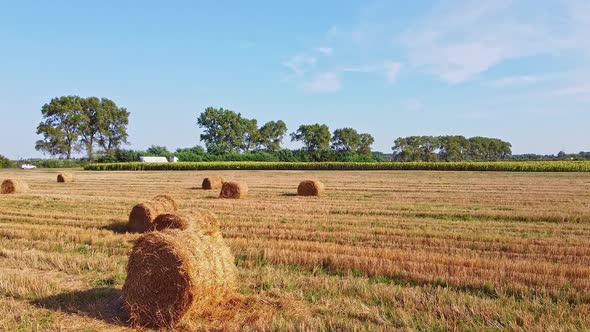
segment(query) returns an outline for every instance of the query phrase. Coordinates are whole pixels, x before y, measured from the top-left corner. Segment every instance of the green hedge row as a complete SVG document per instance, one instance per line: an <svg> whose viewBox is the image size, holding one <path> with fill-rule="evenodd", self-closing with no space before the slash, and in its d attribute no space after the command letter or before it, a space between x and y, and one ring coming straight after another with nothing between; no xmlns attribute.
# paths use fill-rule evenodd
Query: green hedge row
<svg viewBox="0 0 590 332"><path fill-rule="evenodd" d="M377 163L357 162L189 162L167 163L143 163L139 162L91 164L85 166L86 170L178 170L429 170L452 171L506 171L529 172L590 172L590 161L499 161L497 162L381 162Z"/></svg>

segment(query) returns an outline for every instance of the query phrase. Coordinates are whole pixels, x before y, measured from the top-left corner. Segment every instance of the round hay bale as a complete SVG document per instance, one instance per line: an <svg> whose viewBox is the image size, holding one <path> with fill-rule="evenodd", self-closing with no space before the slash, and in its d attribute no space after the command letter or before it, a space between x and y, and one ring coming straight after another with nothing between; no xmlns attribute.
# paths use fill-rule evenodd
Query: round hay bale
<svg viewBox="0 0 590 332"><path fill-rule="evenodd" d="M57 182L59 183L74 182L74 178L73 174L69 173L61 173L57 175Z"/></svg>
<svg viewBox="0 0 590 332"><path fill-rule="evenodd" d="M319 196L323 194L325 190L325 187L323 183L319 181L305 180L300 183L297 190L299 196Z"/></svg>
<svg viewBox="0 0 590 332"><path fill-rule="evenodd" d="M171 212L158 215L153 221L150 230L153 231L162 231L166 229L177 229L184 230L199 231L206 235L215 236L220 235L220 228L219 230L220 223L215 215L208 211L200 209L196 209L186 213Z"/></svg>
<svg viewBox="0 0 590 332"><path fill-rule="evenodd" d="M29 188L27 184L23 181L15 179L7 179L2 182L2 183L0 187L0 192L1 194L5 194L20 193L28 191Z"/></svg>
<svg viewBox="0 0 590 332"><path fill-rule="evenodd" d="M224 182L221 189L220 198L239 199L247 197L248 191L248 187L245 183L241 183L233 181L228 182Z"/></svg>
<svg viewBox="0 0 590 332"><path fill-rule="evenodd" d="M127 267L127 278L123 287L124 304L128 311L130 322L135 326L146 326L171 329L184 319L211 309L233 294L237 286L237 272L232 254L224 242L199 232L168 229L162 232L153 232L143 235L135 244L130 255Z"/></svg>
<svg viewBox="0 0 590 332"><path fill-rule="evenodd" d="M138 204L134 206L129 216L128 231L133 232L142 233L150 230L154 219L159 215L163 213L177 211L177 206L174 200L170 196L164 195L159 195L148 201Z"/></svg>
<svg viewBox="0 0 590 332"><path fill-rule="evenodd" d="M212 177L208 177L203 180L202 185L202 189L206 190L210 190L214 189L217 190L221 189L224 181L223 177L219 176L214 176Z"/></svg>

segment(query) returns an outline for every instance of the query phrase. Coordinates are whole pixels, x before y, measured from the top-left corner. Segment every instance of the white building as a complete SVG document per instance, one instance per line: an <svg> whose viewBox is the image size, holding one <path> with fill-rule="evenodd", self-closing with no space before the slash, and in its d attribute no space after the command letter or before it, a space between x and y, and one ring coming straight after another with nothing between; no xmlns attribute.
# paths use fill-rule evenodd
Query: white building
<svg viewBox="0 0 590 332"><path fill-rule="evenodd" d="M179 161L179 159L177 157L173 156L172 156L169 161L173 163L175 163Z"/></svg>
<svg viewBox="0 0 590 332"><path fill-rule="evenodd" d="M152 163L167 163L168 161L166 157L161 157L147 156L143 156L139 158L141 162Z"/></svg>

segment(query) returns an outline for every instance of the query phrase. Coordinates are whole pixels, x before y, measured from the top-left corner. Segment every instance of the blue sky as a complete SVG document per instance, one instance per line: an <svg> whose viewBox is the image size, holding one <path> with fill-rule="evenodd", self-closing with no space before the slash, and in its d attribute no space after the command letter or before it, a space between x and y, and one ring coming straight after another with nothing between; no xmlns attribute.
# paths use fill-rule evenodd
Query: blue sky
<svg viewBox="0 0 590 332"><path fill-rule="evenodd" d="M54 96L72 95L108 97L131 112L129 129L132 148L143 149L155 143L172 148L199 145L196 116L208 106L229 108L262 122L283 119L291 132L301 124L326 123L333 129L350 126L375 135L374 150L390 152L393 140L398 136L455 134L499 137L513 143L513 153L556 153L563 148L570 153L590 149L590 0L401 1L167 1L0 1L0 149L0 153L12 158L42 156L34 150L35 128L41 120L40 107ZM285 139L286 147L299 147Z"/></svg>

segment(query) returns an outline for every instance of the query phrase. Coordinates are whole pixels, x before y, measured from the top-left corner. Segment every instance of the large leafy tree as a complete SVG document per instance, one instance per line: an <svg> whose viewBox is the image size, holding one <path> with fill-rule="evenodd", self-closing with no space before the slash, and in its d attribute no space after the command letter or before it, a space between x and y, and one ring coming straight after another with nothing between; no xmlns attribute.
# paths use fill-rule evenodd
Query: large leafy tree
<svg viewBox="0 0 590 332"><path fill-rule="evenodd" d="M240 118L240 130L242 131L242 135L243 139L241 144L240 149L245 152L249 152L255 148L260 138L259 132L256 119L252 119Z"/></svg>
<svg viewBox="0 0 590 332"><path fill-rule="evenodd" d="M63 96L58 98L54 98L48 103L42 106L41 113L44 120L37 126L37 134L44 137L37 141L35 147L38 150L54 155L58 155L70 160L73 154L81 150L80 141L80 130L84 117L81 111L81 98L77 96Z"/></svg>
<svg viewBox="0 0 590 332"><path fill-rule="evenodd" d="M363 133L359 135L359 145L357 149L357 152L361 154L367 155L371 155L371 147L374 142L374 137L371 135L367 133Z"/></svg>
<svg viewBox="0 0 590 332"><path fill-rule="evenodd" d="M80 106L81 118L79 130L80 130L81 141L87 151L88 159L92 161L94 158L94 147L97 136L100 129L99 124L100 100L96 97L90 97L88 98L80 98Z"/></svg>
<svg viewBox="0 0 590 332"><path fill-rule="evenodd" d="M281 150L281 143L287 131L287 125L281 120L275 121L270 121L266 123L260 128L259 133L258 148L262 150L266 150L271 152L275 152Z"/></svg>
<svg viewBox="0 0 590 332"><path fill-rule="evenodd" d="M84 146L90 160L93 160L95 155L94 150L96 143L103 148L105 155L112 155L116 149L120 148L122 144L127 143L127 129L129 113L125 108L119 107L111 100L104 98L100 99L96 97L82 98L78 96L63 96L58 98L54 98L47 104L43 105L41 112L44 120L37 126L37 134L43 135L43 139L36 141L36 149L54 155L58 155L70 160L74 153L81 151Z"/></svg>
<svg viewBox="0 0 590 332"><path fill-rule="evenodd" d="M291 141L301 141L312 158L316 160L320 159L323 152L330 150L330 144L331 134L327 125L314 124L310 125L301 125L296 132L291 133Z"/></svg>
<svg viewBox="0 0 590 332"><path fill-rule="evenodd" d="M98 129L97 134L98 143L106 156L111 156L123 145L128 143L128 137L127 128L129 121L129 113L126 108L117 106L115 102L106 98L101 98L97 115L97 125Z"/></svg>
<svg viewBox="0 0 590 332"><path fill-rule="evenodd" d="M342 152L355 152L359 148L360 142L360 135L355 129L351 128L343 128L341 129L337 129L333 132L332 141L332 148L337 151Z"/></svg>
<svg viewBox="0 0 590 332"><path fill-rule="evenodd" d="M204 141L209 153L220 154L234 152L238 152L243 147L245 122L242 119L241 114L221 108L208 107L203 113L201 113L197 120L198 125L203 129L203 134L200 135L200 139Z"/></svg>

